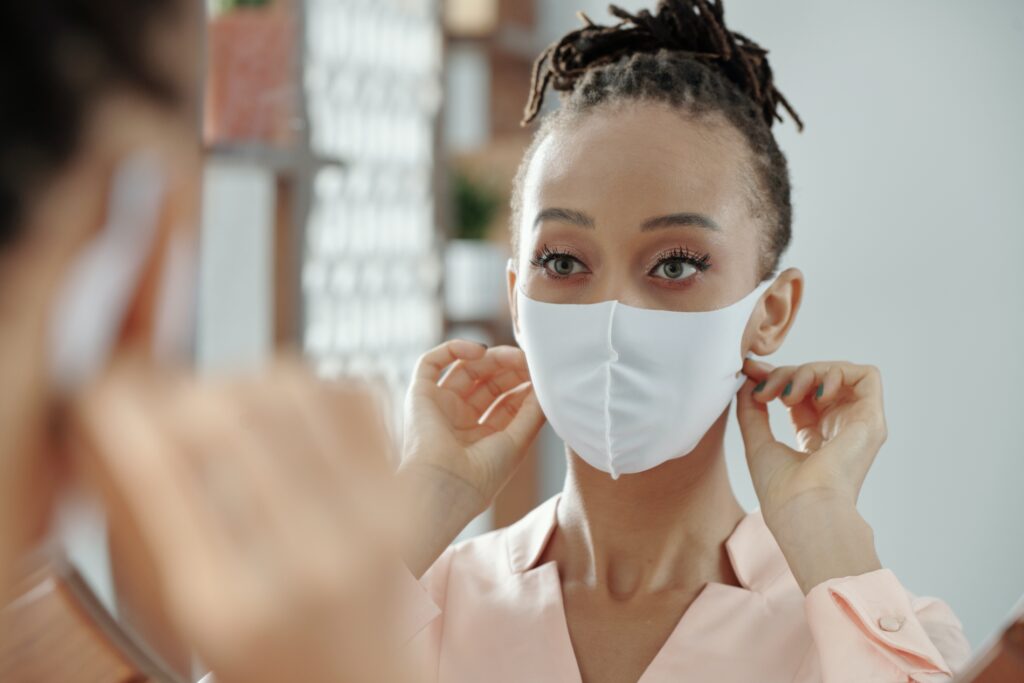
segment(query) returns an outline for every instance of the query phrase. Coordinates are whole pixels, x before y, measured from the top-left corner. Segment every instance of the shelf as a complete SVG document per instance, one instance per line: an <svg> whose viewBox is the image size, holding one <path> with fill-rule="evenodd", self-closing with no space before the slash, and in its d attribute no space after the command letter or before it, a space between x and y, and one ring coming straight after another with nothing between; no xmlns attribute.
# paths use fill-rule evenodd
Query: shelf
<svg viewBox="0 0 1024 683"><path fill-rule="evenodd" d="M346 162L339 158L312 154L297 148L282 148L256 142L257 143L217 143L205 146L205 153L208 158L246 163L260 166L283 172L310 170L316 171L328 167L343 169L347 167Z"/></svg>

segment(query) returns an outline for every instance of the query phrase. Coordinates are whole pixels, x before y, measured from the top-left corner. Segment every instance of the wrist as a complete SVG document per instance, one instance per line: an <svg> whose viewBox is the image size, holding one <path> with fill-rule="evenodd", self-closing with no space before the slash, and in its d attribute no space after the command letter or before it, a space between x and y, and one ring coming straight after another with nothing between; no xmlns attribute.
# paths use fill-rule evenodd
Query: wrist
<svg viewBox="0 0 1024 683"><path fill-rule="evenodd" d="M396 474L399 487L405 501L406 522L402 543L403 556L410 571L418 578L423 574L471 521L485 510L489 504L478 491L467 482L445 469L431 464L403 463Z"/></svg>
<svg viewBox="0 0 1024 683"><path fill-rule="evenodd" d="M765 517L766 523L778 542L794 576L805 594L809 593L814 587L830 579L862 575L882 568L875 548L873 530L859 513L851 500L827 494L806 494Z"/></svg>
<svg viewBox="0 0 1024 683"><path fill-rule="evenodd" d="M437 508L436 512L456 522L467 516L466 523L487 509L491 502L474 486L464 478L445 467L431 463L411 462L403 462L398 468L396 474L401 490L414 501L429 502L436 504ZM441 521L434 516L430 521Z"/></svg>

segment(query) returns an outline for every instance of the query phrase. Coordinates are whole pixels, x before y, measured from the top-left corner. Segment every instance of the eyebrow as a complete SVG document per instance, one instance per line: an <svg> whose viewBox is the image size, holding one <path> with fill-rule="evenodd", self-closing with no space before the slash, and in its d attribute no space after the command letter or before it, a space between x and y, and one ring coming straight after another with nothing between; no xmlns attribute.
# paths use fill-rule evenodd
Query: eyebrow
<svg viewBox="0 0 1024 683"><path fill-rule="evenodd" d="M596 228L594 219L584 212L569 209L557 208L548 208L539 212L534 222L534 229L542 223L546 221L555 221L573 224L583 228L592 229Z"/></svg>
<svg viewBox="0 0 1024 683"><path fill-rule="evenodd" d="M700 227L712 230L720 230L720 226L708 216L697 213L677 213L653 218L649 219L642 224L641 231L648 231L676 227Z"/></svg>
<svg viewBox="0 0 1024 683"><path fill-rule="evenodd" d="M712 230L720 230L720 226L712 219L704 214L684 212L656 217L646 220L641 227L641 231L648 231L678 227L699 227ZM548 208L539 212L534 222L534 229L547 220L567 223L588 229L593 229L597 226L595 220L584 212L570 209L558 208Z"/></svg>

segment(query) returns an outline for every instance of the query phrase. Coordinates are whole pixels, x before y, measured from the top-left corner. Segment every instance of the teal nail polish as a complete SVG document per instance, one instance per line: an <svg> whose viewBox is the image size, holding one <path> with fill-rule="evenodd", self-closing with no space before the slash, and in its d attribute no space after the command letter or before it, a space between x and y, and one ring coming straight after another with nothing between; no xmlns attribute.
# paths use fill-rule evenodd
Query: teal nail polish
<svg viewBox="0 0 1024 683"><path fill-rule="evenodd" d="M760 392L764 389L766 385L766 381L762 381L756 385L754 389L754 392Z"/></svg>
<svg viewBox="0 0 1024 683"><path fill-rule="evenodd" d="M816 393L816 398L820 399L823 395L824 391L824 385L823 383L818 386Z"/></svg>
<svg viewBox="0 0 1024 683"><path fill-rule="evenodd" d="M782 393L782 396L785 397L789 396L791 392L793 387L793 383L789 382L786 386Z"/></svg>

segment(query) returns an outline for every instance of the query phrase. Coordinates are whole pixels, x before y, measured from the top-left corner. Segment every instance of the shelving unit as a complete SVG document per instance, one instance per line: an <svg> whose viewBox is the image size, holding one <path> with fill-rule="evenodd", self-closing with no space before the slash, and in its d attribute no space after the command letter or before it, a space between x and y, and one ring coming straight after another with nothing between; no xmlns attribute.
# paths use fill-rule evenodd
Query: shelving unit
<svg viewBox="0 0 1024 683"><path fill-rule="evenodd" d="M206 147L211 167L256 170L269 176L274 195L272 215L266 220L272 235L253 238L270 240L273 272L271 348L299 347L325 376L356 374L379 378L391 388L397 408L418 354L440 341L442 324L439 219L434 199L438 185L437 153L442 41L438 0L291 0L283 5L294 14L294 71L289 95L294 102L288 144L214 139Z"/></svg>
<svg viewBox="0 0 1024 683"><path fill-rule="evenodd" d="M448 100L456 110L448 112L449 148L447 152L453 166L475 180L506 193L510 191L514 173L531 136L518 125L536 52L537 5L534 0L447 0L445 43L451 66ZM539 452L529 454L513 478L495 502L490 521L491 527L498 528L514 523L540 502L540 471ZM493 345L515 345L507 309L499 301L490 317L477 313L462 315L449 310L445 322L446 336L478 335ZM507 209L498 212L488 238L495 244L508 244L506 227L510 218ZM478 266L500 280L504 278L504 258L487 258ZM479 286L471 294L478 295L492 287ZM476 273L467 279L479 278L487 273ZM463 70L464 81L455 72ZM501 282L487 282L499 288Z"/></svg>

